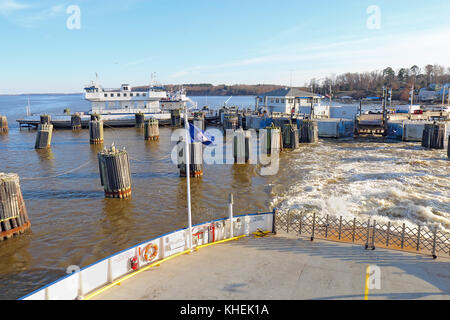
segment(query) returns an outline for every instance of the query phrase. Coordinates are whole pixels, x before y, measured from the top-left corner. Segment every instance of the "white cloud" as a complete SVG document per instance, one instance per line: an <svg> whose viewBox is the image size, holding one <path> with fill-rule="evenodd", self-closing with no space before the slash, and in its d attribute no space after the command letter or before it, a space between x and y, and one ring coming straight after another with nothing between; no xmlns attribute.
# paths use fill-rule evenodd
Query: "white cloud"
<svg viewBox="0 0 450 320"><path fill-rule="evenodd" d="M206 78L210 81L222 70L226 70L228 75L234 73L235 82L249 82L250 78L254 82L256 74L260 75L269 82L280 83L289 83L290 72L287 70L294 70L294 85L301 85L313 78L318 78L329 76L334 73L374 71L390 66L395 69L414 65L439 64L448 65L450 53L450 42L445 40L450 36L450 28L435 30L425 30L418 32L382 35L356 39L343 40L336 42L292 43L285 47L279 47L270 53L266 52L258 56L249 57L238 60L233 60L220 64L200 65L185 69L171 74L168 78L189 81L202 81ZM223 82L220 78L211 82Z"/></svg>
<svg viewBox="0 0 450 320"><path fill-rule="evenodd" d="M18 2L13 0L0 0L0 14L6 16L14 12L24 9L28 8L29 6Z"/></svg>

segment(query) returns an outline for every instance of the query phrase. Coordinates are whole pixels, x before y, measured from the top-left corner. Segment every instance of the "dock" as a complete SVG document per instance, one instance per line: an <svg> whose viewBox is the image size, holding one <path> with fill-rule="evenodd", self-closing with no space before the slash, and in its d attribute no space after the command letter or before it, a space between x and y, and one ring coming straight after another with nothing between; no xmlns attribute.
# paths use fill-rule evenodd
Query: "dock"
<svg viewBox="0 0 450 320"><path fill-rule="evenodd" d="M203 249L188 255L181 256L150 269L109 289L95 297L96 300L192 300L296 300L311 299L328 300L351 299L361 300L398 299L450 299L450 260L437 262L426 256L381 249L369 252L360 246L319 240L312 242L307 239L284 234L279 235L260 238L249 237ZM366 268L370 265L377 265L381 271L381 289L371 290L366 294L365 282Z"/></svg>

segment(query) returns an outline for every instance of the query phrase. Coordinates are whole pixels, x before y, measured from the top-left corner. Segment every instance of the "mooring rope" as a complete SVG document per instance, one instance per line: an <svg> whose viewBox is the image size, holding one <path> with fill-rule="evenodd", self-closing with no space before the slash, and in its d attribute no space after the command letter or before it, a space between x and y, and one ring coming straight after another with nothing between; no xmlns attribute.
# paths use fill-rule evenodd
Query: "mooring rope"
<svg viewBox="0 0 450 320"><path fill-rule="evenodd" d="M78 170L84 167L90 163L92 161L90 160L76 168L72 169L62 173L52 176L43 177L29 178L22 178L19 180L23 181L40 180L55 178L65 175L69 174Z"/></svg>

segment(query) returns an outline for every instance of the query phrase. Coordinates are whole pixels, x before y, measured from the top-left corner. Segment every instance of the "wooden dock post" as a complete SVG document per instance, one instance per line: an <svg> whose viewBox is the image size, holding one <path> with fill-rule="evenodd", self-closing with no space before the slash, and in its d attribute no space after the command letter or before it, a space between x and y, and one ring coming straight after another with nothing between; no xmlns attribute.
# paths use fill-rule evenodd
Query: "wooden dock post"
<svg viewBox="0 0 450 320"><path fill-rule="evenodd" d="M250 131L245 131L241 128L235 131L235 135L233 139L233 156L235 164L244 164L249 162L250 158L250 154L252 150L252 146L251 133Z"/></svg>
<svg viewBox="0 0 450 320"><path fill-rule="evenodd" d="M19 177L17 174L0 173L0 241L10 238L14 235L21 234L31 226L27 213L26 208L21 191Z"/></svg>
<svg viewBox="0 0 450 320"><path fill-rule="evenodd" d="M50 148L51 144L53 128L53 125L51 124L44 123L43 125L42 123L38 125L37 135L36 136L35 149L45 149Z"/></svg>
<svg viewBox="0 0 450 320"><path fill-rule="evenodd" d="M8 124L7 117L5 116L0 115L0 133L8 133Z"/></svg>
<svg viewBox="0 0 450 320"><path fill-rule="evenodd" d="M101 120L91 120L89 123L90 144L101 144L104 142L104 138L103 121Z"/></svg>
<svg viewBox="0 0 450 320"><path fill-rule="evenodd" d="M267 155L278 154L282 149L282 138L281 131L279 127L272 126L266 128L267 133L265 138L266 140L263 146L265 149Z"/></svg>
<svg viewBox="0 0 450 320"><path fill-rule="evenodd" d="M299 146L299 140L298 129L294 128L292 124L284 124L283 129L282 135L283 139L283 148L292 149L297 149Z"/></svg>
<svg viewBox="0 0 450 320"><path fill-rule="evenodd" d="M223 128L225 131L228 130L236 130L238 127L238 117L235 115L225 115L224 118Z"/></svg>
<svg viewBox="0 0 450 320"><path fill-rule="evenodd" d="M80 114L76 113L76 114L71 115L71 125L72 131L82 130L82 125L81 118Z"/></svg>
<svg viewBox="0 0 450 320"><path fill-rule="evenodd" d="M135 127L138 128L143 128L144 126L145 120L145 116L144 114L140 112L135 114Z"/></svg>
<svg viewBox="0 0 450 320"><path fill-rule="evenodd" d="M193 125L202 130L203 131L205 131L205 117L203 112L195 112L194 114Z"/></svg>
<svg viewBox="0 0 450 320"><path fill-rule="evenodd" d="M180 109L173 109L175 110L170 110L171 114L171 126L174 127L181 127L181 113Z"/></svg>
<svg viewBox="0 0 450 320"><path fill-rule="evenodd" d="M317 121L313 120L300 120L299 137L299 142L304 143L317 143L318 141L318 125Z"/></svg>
<svg viewBox="0 0 450 320"><path fill-rule="evenodd" d="M152 118L146 121L145 120L144 129L144 136L145 140L150 141L155 141L159 140L159 123L157 119Z"/></svg>
<svg viewBox="0 0 450 320"><path fill-rule="evenodd" d="M40 115L40 124L51 124L51 116L49 115Z"/></svg>
<svg viewBox="0 0 450 320"><path fill-rule="evenodd" d="M425 124L422 137L422 146L426 148L433 149L444 149L445 129L445 125L443 124L439 124L433 123L435 124Z"/></svg>
<svg viewBox="0 0 450 320"><path fill-rule="evenodd" d="M105 149L98 154L99 168L101 183L104 188L106 198L117 198L124 199L131 196L131 174L128 154L125 149L121 150L116 149L113 144L110 149Z"/></svg>
<svg viewBox="0 0 450 320"><path fill-rule="evenodd" d="M203 176L203 148L201 142L194 142L189 144L190 148L190 176L195 178ZM181 138L177 145L179 158L179 162L178 167L180 171L180 177L186 177L186 167L184 150L185 148L185 143L184 138Z"/></svg>

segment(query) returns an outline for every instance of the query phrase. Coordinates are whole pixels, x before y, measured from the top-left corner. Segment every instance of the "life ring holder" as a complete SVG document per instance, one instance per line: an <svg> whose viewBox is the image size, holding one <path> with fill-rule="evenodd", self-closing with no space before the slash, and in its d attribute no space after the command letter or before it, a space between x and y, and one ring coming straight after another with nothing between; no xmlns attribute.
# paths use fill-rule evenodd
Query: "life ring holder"
<svg viewBox="0 0 450 320"><path fill-rule="evenodd" d="M158 253L158 247L156 244L150 243L144 249L142 253L142 258L147 262L154 260ZM150 251L151 249L151 254L149 253Z"/></svg>

